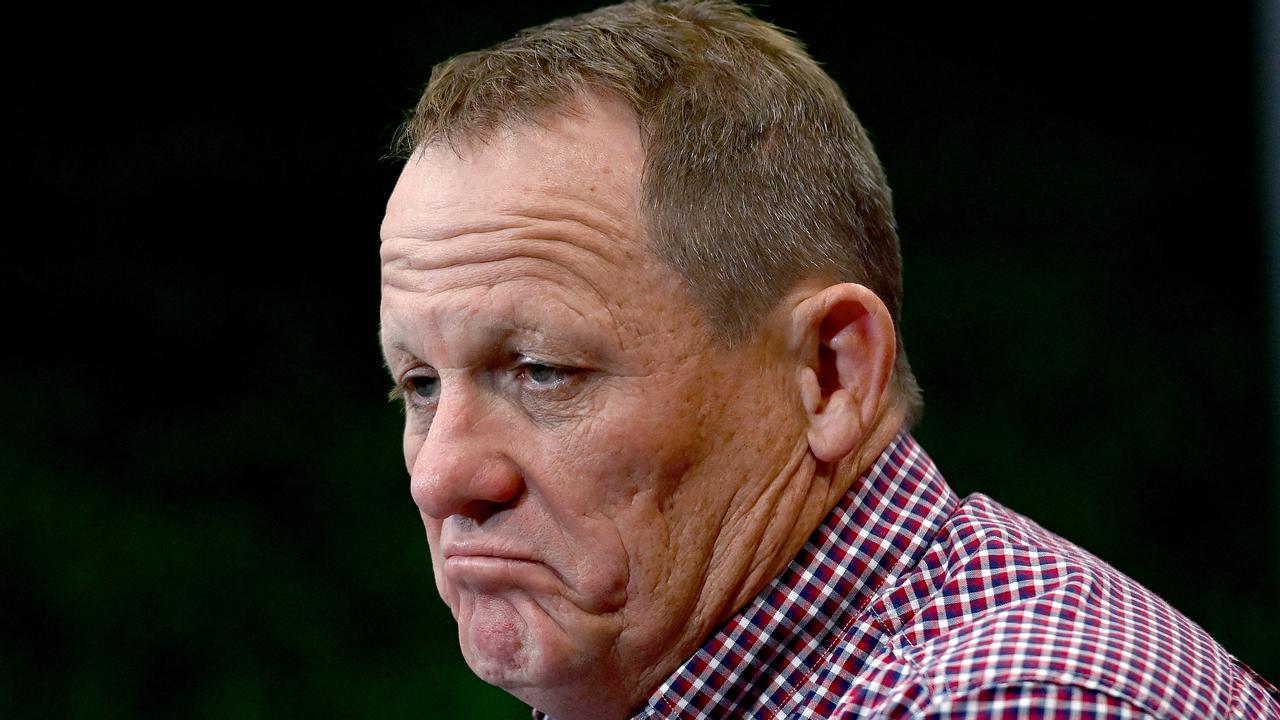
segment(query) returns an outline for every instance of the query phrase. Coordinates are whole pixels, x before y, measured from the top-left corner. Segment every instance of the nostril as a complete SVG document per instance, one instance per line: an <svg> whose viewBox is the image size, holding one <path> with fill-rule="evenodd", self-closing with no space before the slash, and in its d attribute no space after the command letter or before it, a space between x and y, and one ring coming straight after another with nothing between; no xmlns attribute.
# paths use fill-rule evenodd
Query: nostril
<svg viewBox="0 0 1280 720"><path fill-rule="evenodd" d="M470 502L463 506L457 516L475 525L482 525L498 514L513 508L518 504L524 493L520 494L508 500L501 502L495 502L479 500Z"/></svg>

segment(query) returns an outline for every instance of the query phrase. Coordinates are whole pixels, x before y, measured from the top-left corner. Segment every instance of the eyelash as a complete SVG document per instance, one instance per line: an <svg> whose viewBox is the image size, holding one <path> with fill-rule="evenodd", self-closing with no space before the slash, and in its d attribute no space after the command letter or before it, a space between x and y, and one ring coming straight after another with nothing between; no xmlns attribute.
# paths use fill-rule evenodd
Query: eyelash
<svg viewBox="0 0 1280 720"><path fill-rule="evenodd" d="M412 400L411 395L415 390L413 383L417 380L426 377L432 377L434 376L414 375L410 375L405 377L398 383L394 386L388 394L388 401L395 403L401 403L404 408L419 408Z"/></svg>
<svg viewBox="0 0 1280 720"><path fill-rule="evenodd" d="M538 385L548 390L559 388L571 381L574 376L579 373L581 369L557 365L526 356L522 356L516 367L518 374L529 379ZM559 374L558 378L549 384L544 384L535 380L531 377L530 372L532 368L546 369Z"/></svg>

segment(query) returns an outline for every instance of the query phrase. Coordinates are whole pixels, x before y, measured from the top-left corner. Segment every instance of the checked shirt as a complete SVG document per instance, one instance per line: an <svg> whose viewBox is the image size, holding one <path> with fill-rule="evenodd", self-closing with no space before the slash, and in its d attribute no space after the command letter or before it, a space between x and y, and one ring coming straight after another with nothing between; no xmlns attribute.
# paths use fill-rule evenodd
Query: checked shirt
<svg viewBox="0 0 1280 720"><path fill-rule="evenodd" d="M1236 660L1201 629L1143 587L1076 546L978 493L960 501L910 434L901 433L843 498L785 571L711 637L655 691L636 718L1093 718L1280 719L1276 689Z"/></svg>

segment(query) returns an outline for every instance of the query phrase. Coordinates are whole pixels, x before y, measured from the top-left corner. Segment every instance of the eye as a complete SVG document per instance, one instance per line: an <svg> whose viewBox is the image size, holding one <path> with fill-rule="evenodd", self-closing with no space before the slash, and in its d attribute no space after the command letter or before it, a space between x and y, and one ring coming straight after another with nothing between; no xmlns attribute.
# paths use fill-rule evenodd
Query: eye
<svg viewBox="0 0 1280 720"><path fill-rule="evenodd" d="M566 383L577 371L575 368L569 368L543 363L531 358L523 358L518 367L518 371L521 377L533 385L541 388L550 389L559 387Z"/></svg>
<svg viewBox="0 0 1280 720"><path fill-rule="evenodd" d="M426 398L433 398L436 394L438 390L439 378L430 376L416 376L409 379L409 387L412 392L419 397Z"/></svg>
<svg viewBox="0 0 1280 720"><path fill-rule="evenodd" d="M435 401L438 397L440 381L438 377L431 375L414 375L405 378L401 385L401 390L405 403L413 405L424 405Z"/></svg>

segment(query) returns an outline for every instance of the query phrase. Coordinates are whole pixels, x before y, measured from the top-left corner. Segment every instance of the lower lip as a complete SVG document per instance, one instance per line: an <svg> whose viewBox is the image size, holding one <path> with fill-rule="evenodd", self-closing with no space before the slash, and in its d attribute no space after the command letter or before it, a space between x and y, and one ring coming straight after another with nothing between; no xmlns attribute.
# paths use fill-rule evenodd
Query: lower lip
<svg viewBox="0 0 1280 720"><path fill-rule="evenodd" d="M536 579L550 575L549 568L542 563L535 561L495 556L471 555L464 556L456 555L445 558L445 574L452 580L464 585L482 589L497 589L503 587L526 586Z"/></svg>

